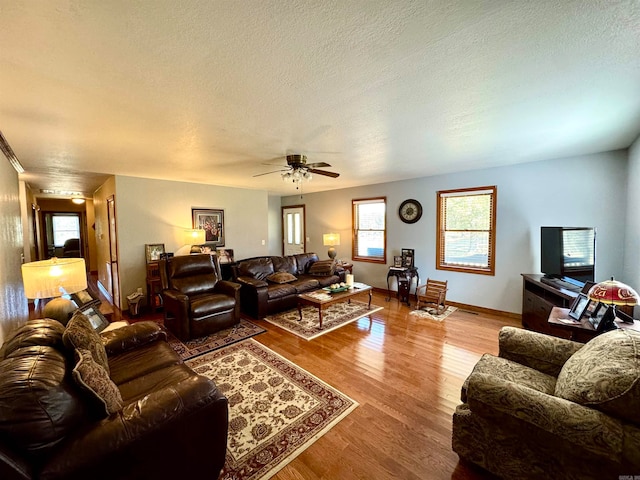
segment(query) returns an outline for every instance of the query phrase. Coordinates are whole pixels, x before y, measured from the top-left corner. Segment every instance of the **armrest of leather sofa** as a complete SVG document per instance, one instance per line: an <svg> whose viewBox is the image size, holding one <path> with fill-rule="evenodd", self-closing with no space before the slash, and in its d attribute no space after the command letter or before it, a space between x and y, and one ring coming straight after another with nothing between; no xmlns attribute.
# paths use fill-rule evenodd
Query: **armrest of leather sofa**
<svg viewBox="0 0 640 480"><path fill-rule="evenodd" d="M558 442L576 446L605 457L622 456L624 442L623 425L621 421L597 410L514 383L493 375L481 373L473 373L469 378L467 402L472 412L497 424L517 424L520 431L525 432L537 427L558 439Z"/></svg>
<svg viewBox="0 0 640 480"><path fill-rule="evenodd" d="M105 332L101 334L102 340L108 355L112 355L160 340L166 340L166 334L157 323L150 321L143 321Z"/></svg>
<svg viewBox="0 0 640 480"><path fill-rule="evenodd" d="M528 330L512 327L503 327L499 334L499 356L550 375L557 377L565 362L584 345L583 344Z"/></svg>
<svg viewBox="0 0 640 480"><path fill-rule="evenodd" d="M219 443L226 442L228 419L228 401L212 381L200 375L194 375L187 379L160 389L128 405L120 412L98 422L91 428L78 430L78 435L65 443L43 468L42 478L91 478L91 472L105 479L111 472L118 479L118 468L146 468L139 465L119 465L117 459L124 463L134 457L139 462L162 465L158 460L163 455L179 458L181 454L178 450L183 447L191 449L193 454L201 439L203 446L201 456L206 457L206 451L215 446L214 451L218 451ZM189 443L178 440L190 437Z"/></svg>
<svg viewBox="0 0 640 480"><path fill-rule="evenodd" d="M241 285L251 287L256 289L264 287L265 289L268 285L268 282L250 277L244 276L240 276L242 277L237 277L236 281Z"/></svg>
<svg viewBox="0 0 640 480"><path fill-rule="evenodd" d="M222 280L215 283L214 291L223 293L236 299L236 301L239 301L239 291L242 286L238 283L232 282L230 281Z"/></svg>

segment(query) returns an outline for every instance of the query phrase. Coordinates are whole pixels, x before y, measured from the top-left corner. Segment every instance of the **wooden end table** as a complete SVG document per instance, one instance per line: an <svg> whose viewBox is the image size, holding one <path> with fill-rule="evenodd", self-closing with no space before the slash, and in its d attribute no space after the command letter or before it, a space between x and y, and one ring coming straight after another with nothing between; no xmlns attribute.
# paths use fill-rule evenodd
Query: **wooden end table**
<svg viewBox="0 0 640 480"><path fill-rule="evenodd" d="M353 287L343 292L331 293L323 289L308 293L297 295L298 301L297 307L299 314L299 320L302 320L302 307L306 305L317 308L319 312L319 326L322 330L323 311L330 306L336 303L347 300L350 304L351 298L362 293L368 292L368 309L371 309L372 291L372 287L364 284L356 283ZM321 297L316 295L320 293L328 295L328 297Z"/></svg>
<svg viewBox="0 0 640 480"><path fill-rule="evenodd" d="M580 321L575 321L569 317L569 308L553 307L548 319L549 325L562 331L567 332L570 340L585 343L597 336L605 332L596 330L586 318ZM623 322L616 318L615 322L616 328L635 330L640 332L640 321L634 320L633 324Z"/></svg>

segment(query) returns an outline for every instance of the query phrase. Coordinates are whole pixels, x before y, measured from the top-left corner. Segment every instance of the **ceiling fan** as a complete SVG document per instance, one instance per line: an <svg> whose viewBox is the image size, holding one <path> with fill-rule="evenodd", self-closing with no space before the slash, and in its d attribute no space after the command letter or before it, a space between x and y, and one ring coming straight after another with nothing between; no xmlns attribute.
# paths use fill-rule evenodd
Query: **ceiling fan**
<svg viewBox="0 0 640 480"><path fill-rule="evenodd" d="M307 163L307 159L306 155L294 154L286 155L287 165L281 169L256 175L254 177L280 172L283 180L284 181L290 180L294 183L299 184L304 180L310 181L312 177L312 174L327 176L332 178L336 178L340 175L337 173L318 169L318 167L326 168L331 166L330 164L323 162L311 163Z"/></svg>

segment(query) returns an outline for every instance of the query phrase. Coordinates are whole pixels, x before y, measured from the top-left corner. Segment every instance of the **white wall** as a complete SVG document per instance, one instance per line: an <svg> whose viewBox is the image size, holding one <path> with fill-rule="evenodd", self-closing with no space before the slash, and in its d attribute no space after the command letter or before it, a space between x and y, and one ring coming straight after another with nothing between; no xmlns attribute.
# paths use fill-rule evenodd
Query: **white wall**
<svg viewBox="0 0 640 480"><path fill-rule="evenodd" d="M618 151L592 155L451 174L305 195L301 202L299 195L282 198L282 206L302 203L306 205L308 245L306 250L316 252L326 258L326 248L322 244L322 234L333 230L341 234L341 244L338 248L338 258L351 258L351 199L387 196L387 266L355 261L354 272L356 280L386 289L386 275L394 255L400 255L400 248L413 248L422 283L429 277L449 281L448 298L453 301L507 312L520 313L522 298L522 273L540 273L539 243L540 227L544 225L583 226L597 226L596 280L602 280L612 275L622 278L626 200L627 151ZM436 191L489 185L498 185L496 256L496 275L490 276L435 270ZM398 218L397 210L401 202L409 197L419 200L423 207L423 218L414 225L403 224Z"/></svg>
<svg viewBox="0 0 640 480"><path fill-rule="evenodd" d="M166 252L174 252L184 245L184 230L192 228L192 208L203 208L224 209L225 247L233 249L236 258L241 258L269 254L271 238L269 228L269 204L267 191L263 191L121 176L116 176L115 183L116 214L117 219L122 307L126 309L126 296L139 287L146 288L145 244L164 243Z"/></svg>
<svg viewBox="0 0 640 480"><path fill-rule="evenodd" d="M627 208L624 256L624 265L623 274L619 280L632 286L636 291L640 292L640 135L632 145L629 150L628 180L627 201L628 208ZM637 312L640 307L636 307Z"/></svg>
<svg viewBox="0 0 640 480"><path fill-rule="evenodd" d="M0 297L0 346L9 332L24 323L28 318L28 303L24 293L21 271L21 263L24 243L22 225L18 174L4 157L0 157Z"/></svg>

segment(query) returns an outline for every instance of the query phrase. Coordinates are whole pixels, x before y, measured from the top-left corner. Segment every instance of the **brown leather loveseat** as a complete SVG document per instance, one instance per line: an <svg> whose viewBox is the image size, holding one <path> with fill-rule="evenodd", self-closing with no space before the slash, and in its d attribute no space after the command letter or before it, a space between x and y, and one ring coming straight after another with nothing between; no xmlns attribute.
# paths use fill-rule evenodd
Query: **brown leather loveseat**
<svg viewBox="0 0 640 480"><path fill-rule="evenodd" d="M94 332L85 316L75 314L66 327L52 319L31 320L10 335L0 350L0 478L4 480L25 479L138 479L217 478L224 464L228 423L228 402L210 379L198 375L182 362L166 341L166 333L154 322L142 322L99 334Z"/></svg>
<svg viewBox="0 0 640 480"><path fill-rule="evenodd" d="M297 294L313 291L345 280L345 270L330 259L320 261L316 253L304 253L288 256L271 256L255 257L238 261L233 268L234 281L242 285L240 292L241 311L245 314L257 319L261 319L268 315L297 307Z"/></svg>

